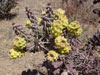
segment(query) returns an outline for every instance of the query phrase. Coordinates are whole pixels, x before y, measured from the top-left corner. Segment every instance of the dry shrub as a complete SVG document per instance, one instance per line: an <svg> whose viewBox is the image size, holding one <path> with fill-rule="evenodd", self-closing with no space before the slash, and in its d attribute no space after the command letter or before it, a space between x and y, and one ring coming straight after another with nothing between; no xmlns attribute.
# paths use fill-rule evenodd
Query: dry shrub
<svg viewBox="0 0 100 75"><path fill-rule="evenodd" d="M91 24L89 23L94 24L96 25L99 17L94 14L93 11L95 9L95 5L93 4L93 0L63 0L64 5L63 3L64 6L63 6L66 11L67 18L68 17L69 17L71 21L76 20L78 20L83 23L86 23Z"/></svg>
<svg viewBox="0 0 100 75"><path fill-rule="evenodd" d="M17 0L0 0L0 18L4 18L8 16L10 13L11 9L15 7L17 3Z"/></svg>

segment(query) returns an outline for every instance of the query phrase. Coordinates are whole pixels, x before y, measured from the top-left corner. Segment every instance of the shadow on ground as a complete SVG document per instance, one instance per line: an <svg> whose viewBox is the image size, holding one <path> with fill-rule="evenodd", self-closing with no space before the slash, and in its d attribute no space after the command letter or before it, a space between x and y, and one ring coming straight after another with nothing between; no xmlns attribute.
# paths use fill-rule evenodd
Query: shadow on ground
<svg viewBox="0 0 100 75"><path fill-rule="evenodd" d="M14 19L17 15L17 13L12 13L8 14L4 16L0 16L0 21L3 20L10 20Z"/></svg>
<svg viewBox="0 0 100 75"><path fill-rule="evenodd" d="M31 71L29 68L27 71L23 71L21 75L39 75L37 74L41 75L45 75L44 74L40 72L35 69Z"/></svg>

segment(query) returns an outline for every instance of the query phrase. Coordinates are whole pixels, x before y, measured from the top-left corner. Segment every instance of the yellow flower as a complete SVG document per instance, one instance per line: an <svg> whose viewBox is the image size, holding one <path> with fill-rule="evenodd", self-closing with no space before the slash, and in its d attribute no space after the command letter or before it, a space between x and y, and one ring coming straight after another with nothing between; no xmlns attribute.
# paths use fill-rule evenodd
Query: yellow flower
<svg viewBox="0 0 100 75"><path fill-rule="evenodd" d="M8 52L10 52L10 58L14 58L13 59L22 57L23 56L25 52L24 51L20 51L15 49L12 49Z"/></svg>
<svg viewBox="0 0 100 75"><path fill-rule="evenodd" d="M66 39L62 36L58 36L57 38L56 36L55 43L59 50L57 51L62 54L70 52L68 51L71 50L71 46L70 45L67 41L67 39Z"/></svg>
<svg viewBox="0 0 100 75"><path fill-rule="evenodd" d="M55 52L57 51L52 50L48 52L47 55L47 60L52 61L52 62L57 60L58 58L58 53Z"/></svg>
<svg viewBox="0 0 100 75"><path fill-rule="evenodd" d="M68 18L65 16L60 16L59 20L60 19L61 20L64 27L67 28L69 23L68 22Z"/></svg>
<svg viewBox="0 0 100 75"><path fill-rule="evenodd" d="M46 12L44 10L41 14L42 16L46 14Z"/></svg>
<svg viewBox="0 0 100 75"><path fill-rule="evenodd" d="M66 39L62 36L58 36L57 38L56 36L55 43L58 48L63 48L67 46L68 45L70 44L66 41L68 40Z"/></svg>
<svg viewBox="0 0 100 75"><path fill-rule="evenodd" d="M30 20L27 20L26 22L26 26L28 26L28 28L31 24Z"/></svg>
<svg viewBox="0 0 100 75"><path fill-rule="evenodd" d="M76 29L80 28L79 23L76 21L73 22L72 21L68 27L68 29L72 30L76 30Z"/></svg>
<svg viewBox="0 0 100 75"><path fill-rule="evenodd" d="M42 20L41 18L37 18L37 22L40 24Z"/></svg>
<svg viewBox="0 0 100 75"><path fill-rule="evenodd" d="M75 22L71 22L69 26L68 24L67 30L72 34L76 36L78 36L82 33L82 29L77 21L73 21Z"/></svg>
<svg viewBox="0 0 100 75"><path fill-rule="evenodd" d="M55 10L53 14L54 14L54 17L58 19L59 17L65 14L65 10L64 10L60 8L56 10Z"/></svg>
<svg viewBox="0 0 100 75"><path fill-rule="evenodd" d="M55 20L51 25L50 29L51 33L54 37L60 36L64 27L63 26L61 21L59 20Z"/></svg>
<svg viewBox="0 0 100 75"><path fill-rule="evenodd" d="M82 31L82 29L80 28L76 31L75 35L77 36L81 35Z"/></svg>
<svg viewBox="0 0 100 75"><path fill-rule="evenodd" d="M64 15L65 14L65 10L64 10L60 8L54 11L55 16L56 15L61 16L59 15Z"/></svg>
<svg viewBox="0 0 100 75"><path fill-rule="evenodd" d="M72 46L68 45L64 48L61 48L57 51L62 54L69 53L70 49L71 51L71 47Z"/></svg>
<svg viewBox="0 0 100 75"><path fill-rule="evenodd" d="M64 10L60 8L57 10L61 15L64 15L65 14L65 10Z"/></svg>
<svg viewBox="0 0 100 75"><path fill-rule="evenodd" d="M25 48L26 46L26 42L24 38L19 37L15 37L13 41L13 46L17 49L21 50Z"/></svg>

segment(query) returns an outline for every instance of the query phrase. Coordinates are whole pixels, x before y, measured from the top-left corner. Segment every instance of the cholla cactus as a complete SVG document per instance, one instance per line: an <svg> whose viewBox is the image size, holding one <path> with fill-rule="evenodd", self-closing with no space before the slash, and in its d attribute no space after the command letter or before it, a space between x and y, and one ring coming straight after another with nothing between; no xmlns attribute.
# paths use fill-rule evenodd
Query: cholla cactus
<svg viewBox="0 0 100 75"><path fill-rule="evenodd" d="M68 42L67 43L67 39L66 39L62 36L58 36L57 38L56 36L55 43L59 50L58 51L63 54L64 53L68 53L69 51L70 49L71 51L71 48Z"/></svg>
<svg viewBox="0 0 100 75"><path fill-rule="evenodd" d="M14 58L19 58L24 55L24 51L20 51L16 49L12 49L8 52L10 52L10 58L16 59Z"/></svg>
<svg viewBox="0 0 100 75"><path fill-rule="evenodd" d="M48 52L47 57L48 60L50 61L54 61L58 59L58 53L57 54L54 50L50 51L48 50L53 49L58 50L59 53L63 54L68 53L71 49L71 47L69 43L68 43L66 38L64 37L67 37L67 33L72 31L74 34L75 35L80 35L81 30L79 25L77 21L69 23L71 24L69 26L68 18L64 15L65 13L65 11L61 9L60 9L53 11L53 10L50 5L48 5L45 12L43 12L41 17L38 17L34 16L34 14L29 10L31 9L26 8L27 16L29 20L26 21L26 26L24 25L15 25L14 23L13 27L14 26L13 28L19 37L16 37L13 42L14 49L16 49L20 51L23 51L25 48L25 51L29 51L34 52L42 50L44 50L45 53ZM26 47L26 40L28 44L27 45ZM23 37L25 38L20 38ZM63 35L64 34L66 35Z"/></svg>
<svg viewBox="0 0 100 75"><path fill-rule="evenodd" d="M15 39L13 41L13 46L17 49L21 50L25 48L26 46L26 42L24 38L19 37L15 37Z"/></svg>
<svg viewBox="0 0 100 75"><path fill-rule="evenodd" d="M47 57L48 60L54 62L52 61L56 61L58 58L58 52L57 54L55 50L52 50L48 52Z"/></svg>
<svg viewBox="0 0 100 75"><path fill-rule="evenodd" d="M54 20L54 21L51 25L51 26L50 30L52 35L55 37L60 36L64 27L63 26L62 22L59 20Z"/></svg>
<svg viewBox="0 0 100 75"><path fill-rule="evenodd" d="M72 22L68 25L67 30L72 34L76 36L79 36L82 32L82 30L78 22L77 21L73 21L75 22Z"/></svg>

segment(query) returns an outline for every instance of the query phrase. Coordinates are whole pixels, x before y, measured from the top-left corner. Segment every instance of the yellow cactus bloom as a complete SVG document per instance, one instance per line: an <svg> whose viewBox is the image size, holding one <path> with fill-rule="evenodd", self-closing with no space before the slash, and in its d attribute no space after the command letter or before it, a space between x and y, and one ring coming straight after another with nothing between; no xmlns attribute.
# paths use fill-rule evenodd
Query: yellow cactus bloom
<svg viewBox="0 0 100 75"><path fill-rule="evenodd" d="M63 23L59 20L54 20L52 24L51 23L51 27L55 27L62 30L64 27L63 28Z"/></svg>
<svg viewBox="0 0 100 75"><path fill-rule="evenodd" d="M63 26L61 21L59 20L55 20L51 25L50 29L51 33L54 37L60 36L64 27Z"/></svg>
<svg viewBox="0 0 100 75"><path fill-rule="evenodd" d="M58 16L63 15L65 14L65 10L64 10L60 8L54 11L54 15Z"/></svg>
<svg viewBox="0 0 100 75"><path fill-rule="evenodd" d="M78 36L82 33L82 29L80 27L75 33L76 36Z"/></svg>
<svg viewBox="0 0 100 75"><path fill-rule="evenodd" d="M42 16L46 14L46 12L44 10L41 14Z"/></svg>
<svg viewBox="0 0 100 75"><path fill-rule="evenodd" d="M29 27L31 24L30 20L27 20L26 22L26 26Z"/></svg>
<svg viewBox="0 0 100 75"><path fill-rule="evenodd" d="M47 55L47 60L51 61L52 62L57 60L58 58L58 53L55 52L57 51L52 50L48 52Z"/></svg>
<svg viewBox="0 0 100 75"><path fill-rule="evenodd" d="M70 49L71 51L71 47L72 46L68 45L64 48L61 48L57 51L62 54L69 53Z"/></svg>
<svg viewBox="0 0 100 75"><path fill-rule="evenodd" d="M68 27L70 30L74 30L80 28L79 23L76 21L73 22L72 21Z"/></svg>
<svg viewBox="0 0 100 75"><path fill-rule="evenodd" d="M65 10L64 10L60 8L58 9L53 12L55 18L57 19L61 16L65 14Z"/></svg>
<svg viewBox="0 0 100 75"><path fill-rule="evenodd" d="M64 10L60 8L57 10L60 14L64 15L65 14L65 10Z"/></svg>
<svg viewBox="0 0 100 75"><path fill-rule="evenodd" d="M75 22L72 22L68 25L67 30L72 34L76 36L79 36L82 32L82 30L78 22L77 21L73 21Z"/></svg>
<svg viewBox="0 0 100 75"><path fill-rule="evenodd" d="M24 51L20 51L15 49L11 49L9 52L10 54L10 58L15 59L15 58L19 58L23 56L25 52Z"/></svg>
<svg viewBox="0 0 100 75"><path fill-rule="evenodd" d="M69 51L70 49L71 51L71 46L70 45L67 41L67 39L66 39L62 36L58 36L57 38L56 36L55 43L59 50L57 51L60 53L65 54L63 53L68 53Z"/></svg>
<svg viewBox="0 0 100 75"><path fill-rule="evenodd" d="M40 24L42 20L42 18L37 18L38 25L39 24Z"/></svg>
<svg viewBox="0 0 100 75"><path fill-rule="evenodd" d="M65 16L60 16L60 18L59 18L62 22L64 27L67 28L69 23L68 22L68 18Z"/></svg>
<svg viewBox="0 0 100 75"><path fill-rule="evenodd" d="M67 46L68 45L70 44L66 41L68 40L66 39L62 36L58 36L57 38L56 36L55 42L56 46L60 48L63 48Z"/></svg>
<svg viewBox="0 0 100 75"><path fill-rule="evenodd" d="M13 44L14 48L21 50L25 48L26 46L26 42L24 38L19 37L15 37L13 41Z"/></svg>

